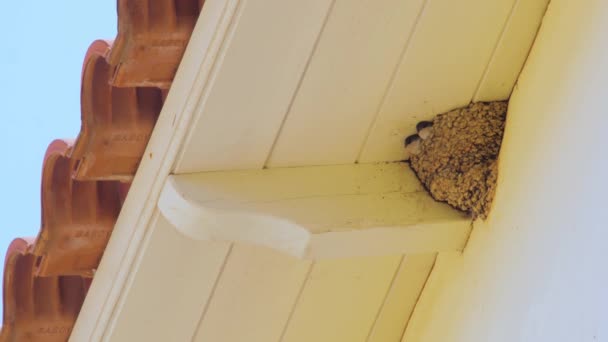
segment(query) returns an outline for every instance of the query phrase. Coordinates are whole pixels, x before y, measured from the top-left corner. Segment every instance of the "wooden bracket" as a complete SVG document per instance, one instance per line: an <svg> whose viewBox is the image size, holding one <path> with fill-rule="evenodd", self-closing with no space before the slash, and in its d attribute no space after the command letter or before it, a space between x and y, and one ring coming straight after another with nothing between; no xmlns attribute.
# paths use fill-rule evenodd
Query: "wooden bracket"
<svg viewBox="0 0 608 342"><path fill-rule="evenodd" d="M470 220L463 214L442 203L435 202L420 185L414 174L402 163L385 164L365 164L285 168L243 171L209 172L170 176L165 185L158 203L160 211L180 232L194 239L248 243L268 247L299 258L318 259L462 250L470 231Z"/></svg>

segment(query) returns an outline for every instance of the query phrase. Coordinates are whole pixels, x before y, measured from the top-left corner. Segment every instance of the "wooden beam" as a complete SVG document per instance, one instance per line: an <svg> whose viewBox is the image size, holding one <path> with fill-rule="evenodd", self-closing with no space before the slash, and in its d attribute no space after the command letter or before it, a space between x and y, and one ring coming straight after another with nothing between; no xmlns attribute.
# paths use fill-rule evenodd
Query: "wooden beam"
<svg viewBox="0 0 608 342"><path fill-rule="evenodd" d="M461 250L469 235L470 221L466 216L442 203L435 202L421 186L417 179L407 166L401 163L304 167L241 171L207 172L170 176L161 194L158 205L165 218L184 234L198 240L239 242L268 247L299 258L318 259L436 252Z"/></svg>

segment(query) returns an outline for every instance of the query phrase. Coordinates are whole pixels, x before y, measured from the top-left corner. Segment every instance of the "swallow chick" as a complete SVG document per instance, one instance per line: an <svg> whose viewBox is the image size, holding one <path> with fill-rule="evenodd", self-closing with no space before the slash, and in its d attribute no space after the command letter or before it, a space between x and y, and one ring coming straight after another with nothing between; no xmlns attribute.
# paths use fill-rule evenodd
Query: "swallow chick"
<svg viewBox="0 0 608 342"><path fill-rule="evenodd" d="M431 121L420 121L416 126L416 128L418 135L421 139L426 140L431 135L432 131L433 122Z"/></svg>
<svg viewBox="0 0 608 342"><path fill-rule="evenodd" d="M407 137L404 142L406 155L406 160L409 160L411 156L420 153L420 148L421 138L418 134L414 134Z"/></svg>

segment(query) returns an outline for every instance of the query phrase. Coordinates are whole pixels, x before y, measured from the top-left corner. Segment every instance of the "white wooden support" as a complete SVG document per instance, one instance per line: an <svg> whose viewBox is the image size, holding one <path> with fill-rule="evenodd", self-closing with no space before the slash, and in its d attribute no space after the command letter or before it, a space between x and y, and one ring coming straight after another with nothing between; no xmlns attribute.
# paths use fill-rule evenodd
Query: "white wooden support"
<svg viewBox="0 0 608 342"><path fill-rule="evenodd" d="M169 176L157 205L165 218L186 236L201 240L238 242L268 247L299 258L316 260L334 258L454 251L462 250L470 231L470 221L466 216L444 204L434 201L422 187L407 165L400 163L385 163L267 169L262 170L207 172Z"/></svg>

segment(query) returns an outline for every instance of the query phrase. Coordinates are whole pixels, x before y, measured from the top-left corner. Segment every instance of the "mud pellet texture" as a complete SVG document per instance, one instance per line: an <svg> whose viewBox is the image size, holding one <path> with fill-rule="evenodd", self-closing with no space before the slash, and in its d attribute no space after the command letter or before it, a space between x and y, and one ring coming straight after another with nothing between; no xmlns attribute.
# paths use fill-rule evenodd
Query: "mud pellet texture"
<svg viewBox="0 0 608 342"><path fill-rule="evenodd" d="M500 150L504 129L508 103L503 101L470 104L466 107L435 116L429 137L421 142L420 152L410 158L410 165L435 200L446 202L456 208L471 214L473 218L486 218L488 214L495 192L497 177L497 158Z"/></svg>

